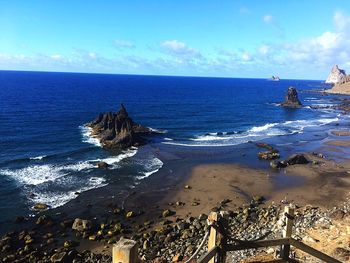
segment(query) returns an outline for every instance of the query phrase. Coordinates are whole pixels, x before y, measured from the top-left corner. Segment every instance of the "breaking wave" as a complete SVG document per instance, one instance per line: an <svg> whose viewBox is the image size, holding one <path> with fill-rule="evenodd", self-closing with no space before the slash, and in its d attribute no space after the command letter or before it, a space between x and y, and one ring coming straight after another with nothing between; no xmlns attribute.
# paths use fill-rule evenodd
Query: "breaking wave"
<svg viewBox="0 0 350 263"><path fill-rule="evenodd" d="M255 126L243 132L235 132L227 133L229 132L209 133L204 135L200 135L186 140L176 141L166 141L161 143L165 144L181 146L200 146L204 147L209 146L231 146L240 144L245 143L249 141L256 141L268 138L275 136L288 135L298 133L302 133L305 128L320 126L325 125L329 123L334 122L340 120L337 118L324 118L316 120L303 120L289 121L278 123L269 123L259 126Z"/></svg>

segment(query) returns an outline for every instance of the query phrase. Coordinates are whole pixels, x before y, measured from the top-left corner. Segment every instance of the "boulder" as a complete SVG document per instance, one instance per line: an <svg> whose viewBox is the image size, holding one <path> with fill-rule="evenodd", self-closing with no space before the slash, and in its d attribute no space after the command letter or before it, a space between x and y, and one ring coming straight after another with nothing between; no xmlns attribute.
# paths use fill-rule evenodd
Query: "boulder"
<svg viewBox="0 0 350 263"><path fill-rule="evenodd" d="M285 107L296 108L301 107L302 105L298 98L298 96L296 88L292 87L289 87L287 91L287 94L285 100L281 105Z"/></svg>
<svg viewBox="0 0 350 263"><path fill-rule="evenodd" d="M102 146L106 148L117 149L125 149L130 147L144 144L145 140L143 139L142 135L154 133L154 131L149 128L140 125L134 122L129 116L123 104L121 104L119 111L116 113L110 112L102 113L94 120L86 125L92 129L91 135L99 139Z"/></svg>
<svg viewBox="0 0 350 263"><path fill-rule="evenodd" d="M78 218L76 218L73 223L72 228L74 230L76 230L80 232L87 230L90 230L92 226L92 222L89 220L85 220Z"/></svg>
<svg viewBox="0 0 350 263"><path fill-rule="evenodd" d="M275 160L270 162L270 167L274 169L286 168L284 167L288 166L283 162Z"/></svg>
<svg viewBox="0 0 350 263"><path fill-rule="evenodd" d="M287 165L304 164L308 164L309 162L303 154L293 154L284 161Z"/></svg>
<svg viewBox="0 0 350 263"><path fill-rule="evenodd" d="M107 169L109 165L108 164L108 163L101 161L97 163L97 167L103 169Z"/></svg>

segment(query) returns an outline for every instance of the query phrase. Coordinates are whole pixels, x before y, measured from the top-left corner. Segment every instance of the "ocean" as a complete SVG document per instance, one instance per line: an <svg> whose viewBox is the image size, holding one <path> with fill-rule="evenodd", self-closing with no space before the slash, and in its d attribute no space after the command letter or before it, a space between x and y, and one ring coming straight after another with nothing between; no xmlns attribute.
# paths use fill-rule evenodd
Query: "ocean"
<svg viewBox="0 0 350 263"><path fill-rule="evenodd" d="M154 76L30 72L0 71L0 205L1 223L12 219L18 215L29 215L33 213L33 205L38 202L47 204L52 208L61 206L78 196L82 192L112 184L118 185L116 195L120 196L133 189L144 180L157 174L167 162L156 153L166 146L167 151L186 152L205 152L211 149L227 149L231 151L251 141L268 140L274 139L281 145L299 142L312 132L319 131L325 133L332 125L339 124L346 116L335 110L325 108L321 109L314 109L309 106L325 106L334 104L333 96L323 96L322 94L306 92L308 90L325 88L321 80L292 80L270 81L262 79L212 78ZM130 117L136 122L161 132L149 138L148 146L121 151L108 151L101 148L97 140L89 137L89 130L83 125L92 120L101 112L118 111L120 103L124 103ZM288 109L280 107L278 103L283 101L288 86L297 87L303 107L299 109ZM102 160L111 165L109 170L96 169L96 163Z"/></svg>

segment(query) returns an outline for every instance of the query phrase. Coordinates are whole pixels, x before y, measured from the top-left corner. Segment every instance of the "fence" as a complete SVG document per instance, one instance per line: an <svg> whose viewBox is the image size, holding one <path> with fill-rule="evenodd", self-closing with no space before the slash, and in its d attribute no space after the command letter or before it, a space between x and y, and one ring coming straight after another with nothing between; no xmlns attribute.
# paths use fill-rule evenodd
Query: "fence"
<svg viewBox="0 0 350 263"><path fill-rule="evenodd" d="M341 262L293 238L292 237L294 218L294 208L290 206L286 206L284 210L284 215L286 219L285 226L283 230L283 237L277 239L250 241L234 240L236 244L228 244L227 241L228 237L227 233L228 223L227 219L224 214L213 212L209 215L208 220L210 227L210 231L205 236L198 249L191 258L186 261L186 263L192 262L202 247L208 237L208 251L196 261L199 263L226 263L226 252L233 251L262 248L265 247L281 246L280 254L278 259L268 262L295 262L290 257L290 248L291 246L328 263L341 263ZM113 246L113 263L135 263L140 262L137 256L137 252L138 246L137 242L132 240L123 239Z"/></svg>

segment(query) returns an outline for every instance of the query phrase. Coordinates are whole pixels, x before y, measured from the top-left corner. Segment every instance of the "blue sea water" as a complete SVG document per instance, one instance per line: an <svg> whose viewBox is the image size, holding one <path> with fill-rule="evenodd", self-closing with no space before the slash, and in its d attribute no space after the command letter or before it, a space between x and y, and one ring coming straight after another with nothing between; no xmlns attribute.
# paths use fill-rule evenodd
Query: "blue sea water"
<svg viewBox="0 0 350 263"><path fill-rule="evenodd" d="M120 102L124 104L134 121L163 132L151 138L150 145L167 145L167 147L205 149L209 147L234 147L243 143L279 136L287 136L304 133L309 129L316 129L341 120L342 116L336 111L327 109L317 110L309 107L313 105L332 105L332 96L325 97L314 93L298 93L304 107L297 110L283 108L277 105L284 99L286 89L290 86L295 86L299 91L324 88L321 81L292 80L270 81L263 79L208 78L90 74L0 71L0 212L3 216L2 221L13 217L19 213L29 213L34 203L42 202L54 207L61 206L77 196L76 193L117 182L121 190L134 187L142 180L161 169L165 162L151 151L144 151L140 155L140 149L134 148L121 152L112 152L103 150L95 139L89 137L89 130L84 128L84 124L92 120L101 112L118 110ZM95 163L102 159L111 165L111 169L107 171L98 170Z"/></svg>

